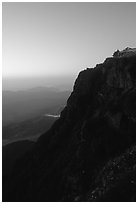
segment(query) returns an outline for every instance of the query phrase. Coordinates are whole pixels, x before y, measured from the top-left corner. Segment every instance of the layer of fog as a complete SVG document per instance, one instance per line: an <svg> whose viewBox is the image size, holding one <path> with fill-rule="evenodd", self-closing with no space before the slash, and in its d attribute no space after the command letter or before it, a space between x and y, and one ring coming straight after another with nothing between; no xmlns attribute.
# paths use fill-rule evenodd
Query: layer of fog
<svg viewBox="0 0 138 204"><path fill-rule="evenodd" d="M60 90L63 91L67 90L71 90L73 89L73 85L76 78L76 76L54 76L52 77L39 77L33 78L35 77L29 78L31 77L21 78L3 78L2 81L2 90L9 90L11 91L24 90L39 87L55 87Z"/></svg>

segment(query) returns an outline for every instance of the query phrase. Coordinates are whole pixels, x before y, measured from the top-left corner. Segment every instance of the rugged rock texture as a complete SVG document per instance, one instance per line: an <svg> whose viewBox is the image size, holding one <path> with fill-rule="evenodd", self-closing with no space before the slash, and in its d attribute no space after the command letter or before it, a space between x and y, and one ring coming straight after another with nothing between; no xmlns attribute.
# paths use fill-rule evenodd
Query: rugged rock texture
<svg viewBox="0 0 138 204"><path fill-rule="evenodd" d="M95 68L82 71L79 75L75 83L73 91L67 102L67 105L61 114L61 116L47 133L43 134L37 142L33 150L17 162L11 177L4 182L3 193L3 201L135 201L135 163L136 115L135 117L136 107L135 91L136 85L136 59L135 55L131 56L107 58L102 64L98 64Z"/></svg>
<svg viewBox="0 0 138 204"><path fill-rule="evenodd" d="M114 52L113 56L116 57L122 57L127 56L125 57L134 56L136 55L136 48L131 48L127 47L127 48L121 51L117 50L118 51Z"/></svg>

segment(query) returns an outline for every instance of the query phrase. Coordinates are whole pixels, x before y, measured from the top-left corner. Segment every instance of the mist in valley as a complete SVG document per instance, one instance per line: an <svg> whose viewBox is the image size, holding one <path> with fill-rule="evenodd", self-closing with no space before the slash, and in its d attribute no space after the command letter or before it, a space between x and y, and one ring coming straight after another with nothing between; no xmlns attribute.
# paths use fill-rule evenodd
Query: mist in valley
<svg viewBox="0 0 138 204"><path fill-rule="evenodd" d="M3 79L2 108L2 122L3 130L2 128L3 141L3 145L13 142L21 140L31 140L36 141L39 136L50 128L53 123L57 120L60 115L60 113L65 106L72 89L72 85L73 77L53 77L52 79L48 78L21 78Z"/></svg>

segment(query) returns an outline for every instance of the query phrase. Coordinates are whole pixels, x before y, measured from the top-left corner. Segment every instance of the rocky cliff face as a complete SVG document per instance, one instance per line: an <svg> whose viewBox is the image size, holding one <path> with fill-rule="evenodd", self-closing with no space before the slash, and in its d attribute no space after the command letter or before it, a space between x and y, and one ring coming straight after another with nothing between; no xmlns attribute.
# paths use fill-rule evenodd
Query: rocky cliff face
<svg viewBox="0 0 138 204"><path fill-rule="evenodd" d="M95 68L85 70L81 72L76 80L73 91L67 102L67 105L61 113L61 117L55 123L51 129L40 137L33 150L18 161L14 169L12 176L4 181L3 188L3 201L135 201L135 163L136 115L136 101L135 97L136 81L136 55L127 56L108 58L102 64L98 64Z"/></svg>

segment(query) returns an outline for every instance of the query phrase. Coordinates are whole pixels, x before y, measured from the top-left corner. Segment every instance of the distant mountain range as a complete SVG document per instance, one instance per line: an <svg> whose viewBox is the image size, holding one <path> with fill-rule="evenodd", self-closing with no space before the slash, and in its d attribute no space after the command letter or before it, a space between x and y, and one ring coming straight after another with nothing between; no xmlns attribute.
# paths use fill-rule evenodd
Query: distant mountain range
<svg viewBox="0 0 138 204"><path fill-rule="evenodd" d="M17 141L27 140L36 141L40 135L47 131L55 121L56 121L57 117L52 117L43 115L31 119L16 123L5 126L3 126L2 131L2 141L3 145L9 144L9 143Z"/></svg>
<svg viewBox="0 0 138 204"><path fill-rule="evenodd" d="M45 113L50 114L59 114L59 111L66 105L66 101L70 94L70 91L61 91L55 88L45 87L38 87L27 90L21 91L3 91L2 96L2 124L3 126L15 123L17 123L40 116Z"/></svg>

